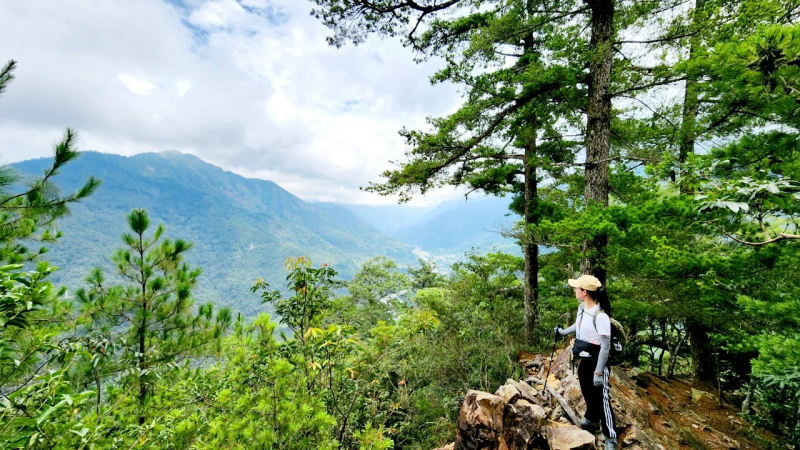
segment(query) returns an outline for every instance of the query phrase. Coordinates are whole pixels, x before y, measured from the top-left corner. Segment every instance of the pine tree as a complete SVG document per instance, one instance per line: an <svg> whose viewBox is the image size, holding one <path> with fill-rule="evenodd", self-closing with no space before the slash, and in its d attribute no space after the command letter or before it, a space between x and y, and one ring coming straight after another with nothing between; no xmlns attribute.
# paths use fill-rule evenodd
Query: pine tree
<svg viewBox="0 0 800 450"><path fill-rule="evenodd" d="M401 2L368 2L343 8L336 2L318 1L317 15L336 32L330 42L340 45L346 40L362 41L369 29L395 36L407 31L404 40L424 56L439 55L449 63L433 77L434 82L453 82L467 86L465 104L451 116L430 121L434 128L432 132L405 131L401 132L412 149L398 169L384 172L385 183L371 185L368 189L386 195L399 193L403 202L416 192L424 194L430 189L444 185L464 185L475 191L498 195L512 194L517 198L515 206L526 224L536 224L545 210L541 203L538 186L547 170L572 159L577 143L563 138L565 125L559 119L574 123L577 115L568 99L579 82L579 69L564 62L569 51L557 26L564 26L570 15L553 6L552 11L539 11L534 1L497 2L487 9L479 9L467 2L405 4ZM525 262L525 297L526 340L530 342L538 312L538 245L527 242L524 246ZM407 22L419 24L426 21L429 29L416 36L417 26L404 26ZM362 22L363 29L343 25L351 18ZM561 55L556 61L546 61L545 53ZM447 14L465 5L463 13Z"/></svg>
<svg viewBox="0 0 800 450"><path fill-rule="evenodd" d="M12 168L4 165L0 167L0 260L15 263L36 259L47 250L42 248L32 252L23 243L24 241L53 242L62 234L45 228L56 220L69 214L69 205L88 197L100 186L100 181L91 176L78 191L63 196L53 180L65 165L79 157L80 153L75 148L77 134L71 129L67 129L62 140L55 144L53 163L40 178L25 180ZM4 92L8 85L14 78L13 72L17 63L11 60L0 69L0 93ZM19 188L23 181L27 188L20 190Z"/></svg>
<svg viewBox="0 0 800 450"><path fill-rule="evenodd" d="M401 201L416 193L447 184L462 185L492 194L514 193L526 229L535 229L549 209L539 189L549 174L561 179L565 167L583 167L582 194L577 200L585 206L575 212L593 214L609 205L609 166L612 160L627 158L626 151L612 155L612 144L632 148L612 125L616 115L611 102L619 96L630 96L673 81L669 73L651 68L634 67L616 46L619 29L629 27L664 9L674 8L683 2L621 2L614 0L566 0L551 2L528 0L479 2L463 0L442 2L430 1L373 0L353 2L314 0L319 7L314 14L335 33L328 41L335 45L363 41L371 32L400 38L423 58L439 55L448 65L433 77L434 82L449 81L466 86L463 108L449 117L431 120L432 132L402 131L411 149L398 170L384 172L385 183L372 185L369 189L384 194L401 193ZM527 237L524 241L526 334L529 342L538 314L538 285L539 259L536 241ZM581 272L594 274L605 282L605 249L609 239L602 227L583 233L580 255ZM575 154L585 145L586 162L574 163Z"/></svg>
<svg viewBox="0 0 800 450"><path fill-rule="evenodd" d="M77 291L76 296L86 317L85 331L89 333L102 333L111 335L113 340L122 342L121 352L105 370L111 373L122 373L138 386L139 424L143 424L147 417L147 402L156 372L199 354L218 341L230 323L231 315L229 309L221 309L214 317L212 304L206 304L193 311L192 291L201 273L200 269L191 267L182 259L192 245L182 240L161 239L165 230L160 224L150 237L146 236L150 223L149 215L144 209L135 209L126 217L130 231L122 235L124 246L114 253L113 260L116 266L116 276L124 280L123 284L107 285L101 269L95 268L87 279L90 287Z"/></svg>
<svg viewBox="0 0 800 450"><path fill-rule="evenodd" d="M64 297L64 289L59 289L46 278L57 269L43 260L34 264L24 264L38 260L46 250L45 246L32 251L24 244L32 242L52 243L62 235L47 228L56 220L70 213L69 206L91 195L100 186L100 181L91 176L76 193L63 196L53 180L65 166L81 154L75 149L76 133L68 128L63 139L55 145L53 162L42 177L25 180L9 166L0 166L0 259L4 264L0 265L0 401L0 448L53 448L60 435L80 431L84 427L75 423L74 416L65 412L85 403L93 393L74 391L65 378L75 357L83 348L79 342L62 341L59 337L72 322L72 306ZM15 61L9 61L0 70L0 94L14 78Z"/></svg>
<svg viewBox="0 0 800 450"><path fill-rule="evenodd" d="M671 42L683 47L685 57L673 68L685 78L684 97L681 107L678 146L671 172L673 181L677 181L680 194L690 202L700 198L699 210L707 212L705 219L711 224L726 224L722 226L696 230L698 239L711 235L723 239L721 246L731 239L745 242L730 233L736 225L754 225L764 236L761 242L791 238L794 233L769 229L776 216L782 216L780 222L793 213L792 208L777 212L795 193L791 180L793 175L781 161L791 155L784 147L792 138L793 119L786 112L795 109L795 101L790 99L793 80L797 79L791 61L794 50L781 44L780 32L792 28L789 24L797 11L794 5L778 1L697 0L691 9L665 33L659 43ZM715 383L718 378L711 335L715 330L708 318L714 314L699 297L685 300L695 306L686 310L685 325L690 337L695 380ZM774 172L754 170L765 157ZM765 132L764 126L789 126L779 133ZM704 155L695 155L695 145L701 145ZM730 214L719 214L718 208L729 209ZM724 145L720 142L737 142L741 144ZM774 35L764 29L771 25ZM731 165L717 163L731 160ZM748 204L754 206L751 213Z"/></svg>

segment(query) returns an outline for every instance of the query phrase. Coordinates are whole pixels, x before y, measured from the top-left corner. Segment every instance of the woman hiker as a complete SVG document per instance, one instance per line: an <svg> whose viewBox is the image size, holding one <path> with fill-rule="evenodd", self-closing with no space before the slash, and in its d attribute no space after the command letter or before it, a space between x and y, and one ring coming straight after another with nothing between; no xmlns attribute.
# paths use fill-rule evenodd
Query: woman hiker
<svg viewBox="0 0 800 450"><path fill-rule="evenodd" d="M614 417L609 398L609 382L610 372L607 366L611 337L611 324L610 320L611 306L605 289L595 276L584 275L576 279L569 279L568 283L574 290L576 298L580 301L576 323L566 329L556 328L556 332L563 336L575 333L576 339L573 354L580 359L578 373L581 389L587 408L581 427L587 430L593 429L599 420L605 439L605 450L616 450L618 443Z"/></svg>

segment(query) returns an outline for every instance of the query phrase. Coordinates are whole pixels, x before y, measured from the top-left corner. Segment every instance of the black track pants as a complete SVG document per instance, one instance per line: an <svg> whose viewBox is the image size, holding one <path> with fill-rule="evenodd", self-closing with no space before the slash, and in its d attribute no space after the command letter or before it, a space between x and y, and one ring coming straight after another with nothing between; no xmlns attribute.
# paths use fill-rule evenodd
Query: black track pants
<svg viewBox="0 0 800 450"><path fill-rule="evenodd" d="M616 438L617 434L615 428L615 418L611 407L609 395L610 386L609 381L610 374L608 366L604 369L603 382L603 386L594 386L593 382L594 372L597 363L597 359L581 359L578 368L578 375L582 392L587 408L585 418L593 423L601 422L603 434L607 437Z"/></svg>

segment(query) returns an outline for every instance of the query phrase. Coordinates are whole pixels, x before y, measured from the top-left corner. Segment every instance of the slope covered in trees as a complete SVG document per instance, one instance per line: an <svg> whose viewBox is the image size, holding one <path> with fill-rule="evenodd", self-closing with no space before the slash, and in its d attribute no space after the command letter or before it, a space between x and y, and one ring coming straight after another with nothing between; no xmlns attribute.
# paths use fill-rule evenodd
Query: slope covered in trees
<svg viewBox="0 0 800 450"><path fill-rule="evenodd" d="M303 201L269 181L249 179L224 171L193 156L174 152L142 154L128 157L86 151L59 179L62 189L71 190L92 174L105 182L95 195L73 208L73 215L58 222L57 226L66 236L51 247L47 259L63 268L54 279L75 290L93 266L109 266L109 257L116 245L125 223L125 215L135 208L146 208L155 223L164 223L170 233L194 243L194 250L187 256L191 263L203 269L204 277L199 280L198 298L254 316L260 308L257 299L247 292L253 281L266 270L273 283L279 282L284 258L301 254L334 264L346 276L352 276L361 263L376 255L385 255L407 265L417 260L405 245L387 238L343 208L338 215L329 213ZM40 159L17 163L12 166L27 175L38 175L51 161Z"/></svg>

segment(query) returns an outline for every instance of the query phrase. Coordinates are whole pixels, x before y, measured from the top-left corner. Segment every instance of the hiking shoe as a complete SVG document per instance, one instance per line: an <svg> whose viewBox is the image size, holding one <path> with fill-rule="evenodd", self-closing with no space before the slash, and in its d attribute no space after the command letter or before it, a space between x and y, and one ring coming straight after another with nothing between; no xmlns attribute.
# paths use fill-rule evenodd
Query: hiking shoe
<svg viewBox="0 0 800 450"><path fill-rule="evenodd" d="M597 425L594 423L585 418L583 418L580 422L579 426L580 425L581 429L588 431L594 431L598 429Z"/></svg>
<svg viewBox="0 0 800 450"><path fill-rule="evenodd" d="M605 450L617 450L618 446L618 440L615 438L606 437L605 440Z"/></svg>

